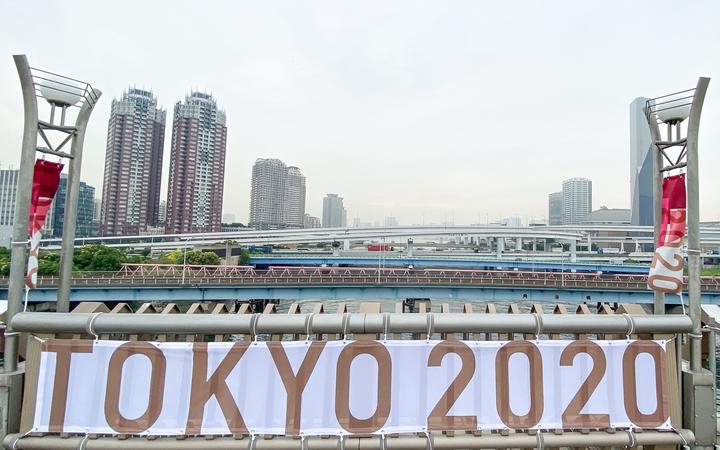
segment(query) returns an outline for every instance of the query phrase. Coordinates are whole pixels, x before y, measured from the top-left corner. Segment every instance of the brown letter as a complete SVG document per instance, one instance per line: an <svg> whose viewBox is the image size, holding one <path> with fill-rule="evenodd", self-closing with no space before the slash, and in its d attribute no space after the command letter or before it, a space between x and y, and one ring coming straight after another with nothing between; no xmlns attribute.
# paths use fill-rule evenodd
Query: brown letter
<svg viewBox="0 0 720 450"><path fill-rule="evenodd" d="M389 416L390 408L392 363L390 354L383 344L375 341L354 341L343 349L338 357L336 375L335 413L340 425L350 433L372 433L382 428ZM378 366L378 385L376 405L376 410L373 415L366 419L358 419L351 414L349 406L350 368L352 362L355 357L362 354L371 355L376 361Z"/></svg>
<svg viewBox="0 0 720 450"><path fill-rule="evenodd" d="M93 341L87 340L49 340L42 343L42 351L49 353L56 353L56 362L53 389L49 422L49 433L61 433L63 430L67 403L68 385L72 353L93 353Z"/></svg>
<svg viewBox="0 0 720 450"><path fill-rule="evenodd" d="M509 428L531 428L539 422L543 414L544 407L543 392L543 374L541 353L533 343L528 341L511 341L499 349L496 355L496 406L500 418ZM528 413L522 417L513 413L510 407L509 388L509 358L516 353L523 353L529 360L530 406Z"/></svg>
<svg viewBox="0 0 720 450"><path fill-rule="evenodd" d="M109 364L106 390L105 409L105 414L108 425L120 433L137 434L143 432L152 426L158 418L162 410L166 369L166 360L162 351L148 342L126 342L118 347L112 355ZM129 419L123 416L119 410L120 393L123 367L126 360L133 355L144 355L151 362L150 388L147 408L143 414L135 419Z"/></svg>
<svg viewBox="0 0 720 450"><path fill-rule="evenodd" d="M573 341L562 351L560 359L560 366L572 366L575 358L579 353L584 353L590 356L593 362L593 368L583 384L579 388L562 415L563 428L610 428L610 418L608 414L584 414L580 412L587 403L604 376L606 369L606 358L603 349L593 341Z"/></svg>
<svg viewBox="0 0 720 450"><path fill-rule="evenodd" d="M247 428L237 405L225 381L229 374L233 370L248 348L249 342L245 341L238 341L230 349L211 377L207 379L207 342L198 342L193 344L193 371L192 376L190 404L186 429L186 434L200 434L204 415L205 404L214 395L225 417L230 432L234 434L247 434Z"/></svg>
<svg viewBox="0 0 720 450"><path fill-rule="evenodd" d="M653 341L635 341L626 347L623 357L623 378L624 400L627 417L637 426L643 428L654 428L663 424L668 416L668 394L666 384L665 368L666 352L659 344ZM655 369L656 410L650 414L643 414L639 409L637 403L637 394L636 359L640 353L647 353L653 358Z"/></svg>
<svg viewBox="0 0 720 450"><path fill-rule="evenodd" d="M298 371L297 375L294 374L286 353L281 343L276 341L274 342L267 342L267 346L270 352L283 383L287 393L286 416L286 435L298 435L300 430L302 398L302 394L310 376L316 365L321 353L325 347L326 341L313 341L309 347Z"/></svg>
<svg viewBox="0 0 720 450"><path fill-rule="evenodd" d="M428 418L428 430L473 430L477 428L477 416L448 416L447 413L470 382L475 372L475 356L472 350L464 343L460 341L450 341L446 340L438 344L431 350L428 360L428 367L439 367L445 355L452 353L457 354L461 359L461 370L432 410Z"/></svg>

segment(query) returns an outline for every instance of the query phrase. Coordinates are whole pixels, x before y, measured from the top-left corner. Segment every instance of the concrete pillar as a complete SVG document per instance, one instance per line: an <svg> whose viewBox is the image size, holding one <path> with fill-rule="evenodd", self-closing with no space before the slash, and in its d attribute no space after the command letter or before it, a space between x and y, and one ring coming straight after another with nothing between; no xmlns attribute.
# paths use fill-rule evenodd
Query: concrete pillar
<svg viewBox="0 0 720 450"><path fill-rule="evenodd" d="M588 251L592 251L592 238L590 234L588 232L587 239L587 245Z"/></svg>
<svg viewBox="0 0 720 450"><path fill-rule="evenodd" d="M573 240L574 241L570 241L570 261L574 263L575 262L577 262L577 242Z"/></svg>
<svg viewBox="0 0 720 450"><path fill-rule="evenodd" d="M625 252L624 242L621 241L620 244L620 252L623 253Z"/></svg>
<svg viewBox="0 0 720 450"><path fill-rule="evenodd" d="M409 257L413 257L413 250L414 252L413 245L413 238L409 238L407 241L407 247L406 256Z"/></svg>
<svg viewBox="0 0 720 450"><path fill-rule="evenodd" d="M635 252L640 252L640 244L638 240L635 240Z"/></svg>
<svg viewBox="0 0 720 450"><path fill-rule="evenodd" d="M502 253L504 249L504 238L500 237L496 238L496 255L497 259L502 257Z"/></svg>
<svg viewBox="0 0 720 450"><path fill-rule="evenodd" d="M350 240L347 239L343 241L343 250L345 251L349 251L350 249Z"/></svg>
<svg viewBox="0 0 720 450"><path fill-rule="evenodd" d="M521 237L517 237L515 241L515 248L517 251L521 251L522 249L522 239Z"/></svg>
<svg viewBox="0 0 720 450"><path fill-rule="evenodd" d="M535 252L537 251L537 239L533 238L532 241L532 251Z"/></svg>

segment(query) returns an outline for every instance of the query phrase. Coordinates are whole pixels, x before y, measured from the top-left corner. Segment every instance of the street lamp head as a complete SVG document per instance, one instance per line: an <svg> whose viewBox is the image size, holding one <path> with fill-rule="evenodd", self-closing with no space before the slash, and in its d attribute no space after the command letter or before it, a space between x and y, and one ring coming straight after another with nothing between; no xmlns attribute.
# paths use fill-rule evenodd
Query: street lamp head
<svg viewBox="0 0 720 450"><path fill-rule="evenodd" d="M41 95L51 104L59 106L72 106L77 104L84 98L87 84L67 78L52 74L42 74L42 76L36 76L36 85Z"/></svg>
<svg viewBox="0 0 720 450"><path fill-rule="evenodd" d="M659 102L656 102L653 109L656 116L661 123L678 123L683 121L689 117L692 104L692 97L683 96L683 97L672 99L663 99Z"/></svg>

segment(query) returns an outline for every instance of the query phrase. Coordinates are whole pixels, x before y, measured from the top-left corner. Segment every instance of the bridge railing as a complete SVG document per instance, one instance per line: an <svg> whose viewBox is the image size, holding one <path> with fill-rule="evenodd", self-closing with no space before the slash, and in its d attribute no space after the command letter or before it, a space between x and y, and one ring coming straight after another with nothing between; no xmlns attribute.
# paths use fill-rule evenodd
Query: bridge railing
<svg viewBox="0 0 720 450"><path fill-rule="evenodd" d="M638 305L620 305L615 311L608 305L601 305L594 315L587 305L580 305L574 313L562 304L555 305L549 314L537 303L522 313L519 305L511 304L504 313L493 303L486 304L481 312L473 304L464 304L454 313L447 302L434 307L425 301L396 303L391 311L383 311L380 303L363 303L352 313L345 303L330 312L324 304L291 304L286 314L281 314L274 303L261 304L255 313L251 304L195 303L184 310L177 304L158 305L145 302L134 311L129 305L121 303L111 309L103 303L82 303L71 313L18 313L13 320L13 329L44 339L54 338L173 341L179 342L257 340L312 340L425 339L500 340L544 339L667 339L668 368L671 402L671 420L678 432L603 429L537 430L502 430L498 432L434 432L424 435L390 435L386 439L369 436L350 436L340 439L331 436L297 438L267 435L256 439L247 435L162 437L81 435L49 433L37 433L25 436L32 424L37 386L36 370L40 349L40 339L28 340L24 401L19 433L5 438L5 448L24 449L81 448L88 449L186 449L197 448L220 449L315 449L360 448L372 450L399 449L606 447L668 448L694 443L695 435L681 426L680 379L682 336L691 330L691 320L685 315L646 315Z"/></svg>

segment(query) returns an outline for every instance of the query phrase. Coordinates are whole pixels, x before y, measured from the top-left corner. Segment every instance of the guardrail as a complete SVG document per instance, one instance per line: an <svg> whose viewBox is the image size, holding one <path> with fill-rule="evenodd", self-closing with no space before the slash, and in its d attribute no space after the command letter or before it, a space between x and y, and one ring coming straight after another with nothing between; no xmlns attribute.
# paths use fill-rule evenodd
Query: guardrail
<svg viewBox="0 0 720 450"><path fill-rule="evenodd" d="M494 304L487 303L482 314L470 304L463 305L461 313L451 313L449 303L442 304L433 311L428 303L418 302L413 313L405 313L403 303L397 303L393 312L382 311L379 303L361 303L358 312L349 313L346 304L339 304L336 311L326 311L323 304L291 304L287 314L279 314L276 305L268 303L262 313L251 313L250 304L242 304L237 311L223 303L193 304L183 313L177 304L170 303L159 309L151 303L145 303L134 312L127 304L118 304L111 310L103 303L82 303L71 313L18 313L11 324L15 331L36 334L49 338L144 340L195 342L202 341L306 339L323 340L352 339L357 340L412 337L421 339L505 340L546 338L601 339L630 338L634 339L669 338L670 361L677 376L672 382L673 398L680 399L679 384L682 352L674 350L682 343L682 335L693 328L690 318L683 315L645 315L639 305L620 305L616 311L603 304L594 315L587 305L580 305L574 313L560 303L548 315L538 303L522 314L518 305L510 305L507 313L499 313ZM673 432L647 430L643 431L607 429L551 430L502 430L498 432L434 432L423 435L349 436L339 439L334 436L296 438L279 436L251 436L112 437L89 434L84 436L51 434L23 436L31 417L24 412L20 433L6 437L5 448L26 449L80 448L87 450L102 449L296 449L301 450L359 448L372 450L409 449L586 447L691 446L696 441L693 432L684 428ZM681 411L676 409L672 413L679 424ZM35 387L26 383L26 394Z"/></svg>

